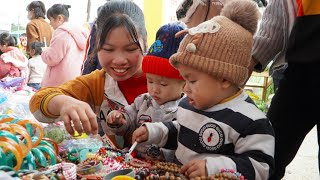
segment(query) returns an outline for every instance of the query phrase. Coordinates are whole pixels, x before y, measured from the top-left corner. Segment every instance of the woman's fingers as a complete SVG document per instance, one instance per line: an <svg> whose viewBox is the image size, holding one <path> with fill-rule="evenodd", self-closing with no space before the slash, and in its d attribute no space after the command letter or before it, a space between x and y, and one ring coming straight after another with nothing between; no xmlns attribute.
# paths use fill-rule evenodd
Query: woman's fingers
<svg viewBox="0 0 320 180"><path fill-rule="evenodd" d="M74 131L71 123L71 119L70 119L68 114L61 114L62 119L64 122L65 127L68 133L72 135L74 134Z"/></svg>
<svg viewBox="0 0 320 180"><path fill-rule="evenodd" d="M94 135L98 134L98 126L96 114L93 112L91 108L89 109L87 109L86 112L90 125L91 129L92 130L88 133L92 133Z"/></svg>
<svg viewBox="0 0 320 180"><path fill-rule="evenodd" d="M87 103L81 101L75 100L75 102L70 102L65 104L65 105L61 110L60 114L65 124L66 130L72 135L74 135L74 130L76 130L80 135L84 132L87 134L92 134L94 135L98 133L98 126L97 119L96 115L91 108Z"/></svg>
<svg viewBox="0 0 320 180"><path fill-rule="evenodd" d="M76 111L72 111L70 114L70 118L72 121L74 129L79 133L80 136L83 132L82 124L80 120L79 114L80 113Z"/></svg>

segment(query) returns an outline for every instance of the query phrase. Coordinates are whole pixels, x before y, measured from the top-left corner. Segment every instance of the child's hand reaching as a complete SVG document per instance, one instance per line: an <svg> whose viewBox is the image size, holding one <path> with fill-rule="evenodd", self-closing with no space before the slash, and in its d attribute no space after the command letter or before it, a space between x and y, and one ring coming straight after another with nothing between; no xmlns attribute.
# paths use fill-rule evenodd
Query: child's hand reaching
<svg viewBox="0 0 320 180"><path fill-rule="evenodd" d="M148 131L146 127L146 126L143 125L141 126L133 132L132 138L132 142L133 144L136 140L138 143L148 140Z"/></svg>
<svg viewBox="0 0 320 180"><path fill-rule="evenodd" d="M187 175L190 178L205 176L207 176L206 164L206 160L193 160L189 162L181 167L180 173Z"/></svg>
<svg viewBox="0 0 320 180"><path fill-rule="evenodd" d="M126 120L122 114L122 113L116 110L114 110L110 112L107 117L107 123L111 125L122 125L127 123Z"/></svg>

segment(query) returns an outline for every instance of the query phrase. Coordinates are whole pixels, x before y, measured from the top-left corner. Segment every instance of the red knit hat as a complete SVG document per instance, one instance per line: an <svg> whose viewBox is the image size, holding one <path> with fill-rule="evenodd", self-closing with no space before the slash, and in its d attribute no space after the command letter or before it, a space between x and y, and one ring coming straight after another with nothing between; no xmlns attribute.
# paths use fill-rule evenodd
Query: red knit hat
<svg viewBox="0 0 320 180"><path fill-rule="evenodd" d="M156 36L156 40L150 47L148 54L144 57L142 65L142 69L145 73L149 73L170 78L178 79L182 79L178 71L170 64L169 59L171 55L177 52L179 45L182 40L184 36L176 38L175 35L178 32L185 29L184 25L181 23L174 23L168 24L162 26L157 32Z"/></svg>

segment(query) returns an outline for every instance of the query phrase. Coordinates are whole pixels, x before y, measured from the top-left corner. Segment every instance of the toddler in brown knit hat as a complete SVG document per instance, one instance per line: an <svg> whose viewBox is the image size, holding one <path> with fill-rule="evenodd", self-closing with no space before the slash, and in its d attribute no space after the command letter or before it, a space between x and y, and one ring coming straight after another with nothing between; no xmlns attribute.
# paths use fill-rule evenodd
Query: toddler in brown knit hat
<svg viewBox="0 0 320 180"><path fill-rule="evenodd" d="M248 67L250 62L253 37L258 23L259 14L257 5L250 0L235 0L226 4L222 10L221 16L217 16L193 28L186 30L188 34L182 41L176 54L170 57L171 64L178 69L179 73L187 81L184 90L187 96L180 102L177 114L177 121L168 123L160 123L146 124L135 131L133 135L134 140L157 144L162 147L176 148L175 156L177 163L183 164L180 172L190 177L211 175L227 169L233 172L238 171L233 175L238 177L240 172L247 180L267 180L274 168L273 160L274 154L274 133L271 125L264 113L260 111L249 97L241 88L248 75Z"/></svg>

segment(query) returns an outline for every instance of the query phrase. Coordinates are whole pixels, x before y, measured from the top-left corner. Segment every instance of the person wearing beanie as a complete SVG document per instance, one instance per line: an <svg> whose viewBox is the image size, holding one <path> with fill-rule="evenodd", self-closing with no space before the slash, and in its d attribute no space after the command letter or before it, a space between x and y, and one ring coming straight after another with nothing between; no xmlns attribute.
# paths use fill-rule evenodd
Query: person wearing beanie
<svg viewBox="0 0 320 180"><path fill-rule="evenodd" d="M259 110L247 94L241 88L247 77L253 39L253 35L256 30L259 14L257 5L250 0L235 0L226 4L222 10L221 15L204 22L193 28L182 31L188 33L181 43L177 52L170 57L170 62L179 72L186 82L184 90L187 96L179 104L176 122L148 123L134 131L132 139L147 144L153 144L172 149L176 149L175 160L183 165L180 172L191 178L214 175L224 169L228 169L237 174L241 173L244 178L250 180L267 180L270 176L274 169L274 154L275 142L273 129L269 121L263 112Z"/></svg>
<svg viewBox="0 0 320 180"><path fill-rule="evenodd" d="M132 105L125 106L122 110L118 111L115 110L110 112L107 117L107 122L110 131L120 135L128 131L132 132L146 122L171 122L175 120L179 102L180 102L183 96L183 88L185 83L178 71L170 64L169 59L172 54L176 53L183 36L175 38L175 34L185 29L185 25L179 22L161 26L156 35L156 41L151 46L148 53L144 58L142 64L142 70L146 73L148 93L143 94L137 97ZM138 156L149 159L164 159L168 161L173 158L171 150L161 149L156 146L146 146L142 145L137 147Z"/></svg>

